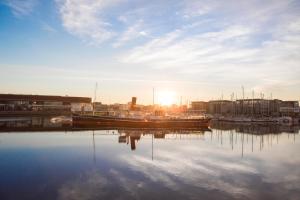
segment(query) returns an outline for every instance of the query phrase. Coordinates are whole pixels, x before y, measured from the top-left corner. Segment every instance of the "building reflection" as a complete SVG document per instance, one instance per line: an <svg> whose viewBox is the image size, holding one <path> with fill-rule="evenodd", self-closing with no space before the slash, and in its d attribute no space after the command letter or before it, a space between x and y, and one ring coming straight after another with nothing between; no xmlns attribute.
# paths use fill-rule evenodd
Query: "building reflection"
<svg viewBox="0 0 300 200"><path fill-rule="evenodd" d="M226 131L227 130L233 130L237 132L240 132L252 134L260 134L258 135L265 134L274 134L286 132L289 133L298 133L300 128L299 126L287 126L276 124L268 124L248 123L241 123L219 122L213 122L215 123L211 123L210 127L213 129Z"/></svg>
<svg viewBox="0 0 300 200"><path fill-rule="evenodd" d="M48 116L50 117L29 117L7 118L0 118L0 132L21 131L19 132L26 131L52 131L69 130L72 128L72 124L70 120L72 118L63 116L59 117L52 117Z"/></svg>

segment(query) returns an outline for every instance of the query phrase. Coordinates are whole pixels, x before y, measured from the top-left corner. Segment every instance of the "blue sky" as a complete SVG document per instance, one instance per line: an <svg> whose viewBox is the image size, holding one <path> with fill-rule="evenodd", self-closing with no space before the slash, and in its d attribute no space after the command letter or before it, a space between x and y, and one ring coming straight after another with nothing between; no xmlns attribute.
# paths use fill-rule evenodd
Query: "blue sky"
<svg viewBox="0 0 300 200"><path fill-rule="evenodd" d="M257 98L261 92L267 99L271 94L276 98L300 100L300 0L256 0L242 1L226 0L222 1L212 0L163 1L123 0L1 0L0 7L0 93L52 94L57 95L93 96L94 84L98 82L98 100L105 102L128 102L131 96L138 96L138 100L143 103L152 103L152 87L158 91L171 90L178 102L182 95L184 103L187 99L194 100L218 99L222 96L228 99L233 92L241 98L241 85L245 87L246 96L251 98L253 89Z"/></svg>

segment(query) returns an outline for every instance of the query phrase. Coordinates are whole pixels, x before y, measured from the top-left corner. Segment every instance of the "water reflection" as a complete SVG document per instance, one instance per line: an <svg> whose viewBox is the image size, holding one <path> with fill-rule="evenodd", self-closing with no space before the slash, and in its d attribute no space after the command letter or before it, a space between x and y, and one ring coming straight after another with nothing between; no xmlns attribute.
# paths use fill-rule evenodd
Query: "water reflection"
<svg viewBox="0 0 300 200"><path fill-rule="evenodd" d="M52 117L48 116L50 117L29 117L7 118L0 118L0 132L19 131L52 131L67 130L71 130L72 126L71 120L70 122L71 117L60 116L58 117Z"/></svg>
<svg viewBox="0 0 300 200"><path fill-rule="evenodd" d="M119 135L118 142L130 145L131 150L136 150L138 142L144 137L150 135L153 144L153 139L176 140L206 140L224 147L226 146L231 148L233 150L236 148L240 150L242 156L244 156L244 149L249 150L250 147L252 152L257 150L261 151L265 148L270 148L274 145L279 143L281 137L283 137L281 133L284 133L285 136L293 142L295 143L297 135L299 131L299 127L284 127L268 126L270 127L263 126L263 127L255 125L246 126L244 125L237 125L231 124L232 129L224 128L218 125L219 130L214 127L214 131L194 130L137 130L118 130ZM280 130L287 130L288 128L289 132L284 132Z"/></svg>
<svg viewBox="0 0 300 200"><path fill-rule="evenodd" d="M121 129L117 130L119 134L118 143L123 143L130 144L131 150L135 150L136 148L136 143L143 137L150 135L153 143L153 139L167 139L165 140L172 139L197 139L201 138L201 136L205 134L205 131L210 132L211 130L207 128L199 128L197 129L173 129L175 130L169 129Z"/></svg>
<svg viewBox="0 0 300 200"><path fill-rule="evenodd" d="M2 131L0 135L0 199L145 199L299 199L300 193L300 158L299 127L266 126L246 124L212 124L210 128L205 130L127 129L76 131L69 129L65 131L51 131L47 128L43 131L30 132L19 129L15 132L8 132Z"/></svg>
<svg viewBox="0 0 300 200"><path fill-rule="evenodd" d="M230 130L235 130L236 132L240 132L252 134L275 134L284 132L293 133L298 133L300 128L299 126L287 126L276 124L266 124L248 123L244 123L238 124L240 123L220 122L212 122L210 126L211 128L219 130L225 130L223 131Z"/></svg>

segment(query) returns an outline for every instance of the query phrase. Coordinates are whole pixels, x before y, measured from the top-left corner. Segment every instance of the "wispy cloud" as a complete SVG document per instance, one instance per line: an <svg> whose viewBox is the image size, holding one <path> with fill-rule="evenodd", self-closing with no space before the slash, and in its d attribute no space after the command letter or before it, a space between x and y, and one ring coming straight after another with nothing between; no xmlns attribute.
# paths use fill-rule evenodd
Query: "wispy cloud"
<svg viewBox="0 0 300 200"><path fill-rule="evenodd" d="M4 0L4 4L10 7L12 11L13 14L17 17L19 17L30 14L33 10L37 3L37 0Z"/></svg>
<svg viewBox="0 0 300 200"><path fill-rule="evenodd" d="M111 25L109 21L104 18L103 13L105 9L114 5L122 0L93 0L89 1L83 0L57 0L58 5L63 25L67 31L89 42L95 42L100 43L109 39L115 34L110 27Z"/></svg>
<svg viewBox="0 0 300 200"><path fill-rule="evenodd" d="M42 29L47 32L52 33L56 33L57 31L57 30L48 24L43 22L42 25Z"/></svg>
<svg viewBox="0 0 300 200"><path fill-rule="evenodd" d="M218 32L210 32L198 35L187 37L183 31L179 30L166 34L166 35L152 40L146 44L135 48L125 55L122 59L123 62L136 63L140 63L157 68L165 68L170 67L181 68L184 66L189 66L189 68L197 67L198 69L202 64L214 63L226 60L237 60L242 61L242 59L255 52L255 49L246 49L241 47L248 36L252 32L249 28L240 26L238 27L234 26ZM225 43L230 40L238 44L230 47ZM228 51L224 51L226 47Z"/></svg>
<svg viewBox="0 0 300 200"><path fill-rule="evenodd" d="M185 7L179 13L185 18L187 19L199 16L203 16L203 15L207 14L217 7L217 2L211 1L205 1L189 0L185 0L183 6Z"/></svg>
<svg viewBox="0 0 300 200"><path fill-rule="evenodd" d="M122 0L114 0L110 1L106 0L91 0L87 1L79 0L56 0L59 10L63 26L68 32L92 44L100 44L111 39L112 39L112 47L116 48L125 45L125 44L141 37L149 36L149 29L157 30L162 27L163 24L159 24L159 18L166 14L162 10L169 6L174 6L166 2L157 1L150 3L144 0L140 1L134 0L129 2ZM161 23L167 23L164 19Z"/></svg>
<svg viewBox="0 0 300 200"><path fill-rule="evenodd" d="M147 33L142 29L143 25L142 19L141 21L140 19L139 21L131 26L129 26L125 32L120 36L118 38L114 44L113 43L113 47L119 47L132 40L142 36L147 36ZM122 19L124 20L123 17Z"/></svg>

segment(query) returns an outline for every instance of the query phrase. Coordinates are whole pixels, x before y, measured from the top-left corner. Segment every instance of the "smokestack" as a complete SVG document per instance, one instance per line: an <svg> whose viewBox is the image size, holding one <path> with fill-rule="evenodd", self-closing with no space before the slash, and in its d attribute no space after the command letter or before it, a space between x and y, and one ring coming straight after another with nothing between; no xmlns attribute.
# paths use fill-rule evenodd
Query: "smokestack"
<svg viewBox="0 0 300 200"><path fill-rule="evenodd" d="M131 110L134 110L136 106L137 98L138 97L132 97L131 108Z"/></svg>

